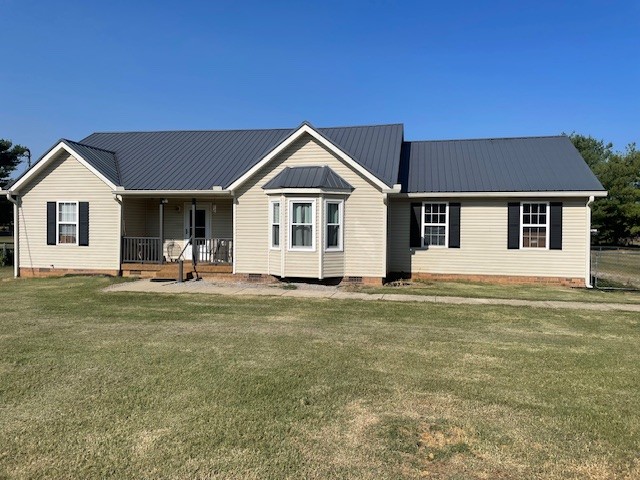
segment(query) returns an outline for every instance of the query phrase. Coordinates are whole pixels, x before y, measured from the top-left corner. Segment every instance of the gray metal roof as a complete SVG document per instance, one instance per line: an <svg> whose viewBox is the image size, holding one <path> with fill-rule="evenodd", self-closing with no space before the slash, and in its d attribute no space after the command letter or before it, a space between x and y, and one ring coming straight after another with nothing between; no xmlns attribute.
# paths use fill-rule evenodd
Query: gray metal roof
<svg viewBox="0 0 640 480"><path fill-rule="evenodd" d="M399 179L405 192L498 192L523 191L588 191L605 190L573 145L568 137L564 136L515 138L403 142Z"/></svg>
<svg viewBox="0 0 640 480"><path fill-rule="evenodd" d="M206 190L216 186L227 187L246 172L297 129L274 129L270 130L196 131L95 133L81 140L80 144L115 152L119 166L120 185L126 189L143 190L151 189L164 190ZM391 185L396 181L403 135L403 125L397 124L353 127L321 128L315 129L385 183Z"/></svg>
<svg viewBox="0 0 640 480"><path fill-rule="evenodd" d="M353 187L328 166L311 166L307 167L286 167L262 187L264 190L286 188L319 188L337 190L352 190Z"/></svg>
<svg viewBox="0 0 640 480"><path fill-rule="evenodd" d="M79 154L103 175L115 185L119 185L120 183L117 160L114 152L101 149L80 143L65 139L60 140L65 143Z"/></svg>

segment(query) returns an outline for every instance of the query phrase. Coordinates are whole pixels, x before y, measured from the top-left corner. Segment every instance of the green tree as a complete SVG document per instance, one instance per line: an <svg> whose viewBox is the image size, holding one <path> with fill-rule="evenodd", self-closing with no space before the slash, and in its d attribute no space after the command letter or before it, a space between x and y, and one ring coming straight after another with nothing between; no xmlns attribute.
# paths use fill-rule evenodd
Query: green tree
<svg viewBox="0 0 640 480"><path fill-rule="evenodd" d="M10 176L20 163L22 157L28 149L20 145L14 145L10 140L0 139L0 188L5 186L8 183Z"/></svg>
<svg viewBox="0 0 640 480"><path fill-rule="evenodd" d="M575 146L608 192L608 196L595 201L592 207L592 220L594 227L598 229L595 243L614 245L628 244L640 235L640 152L636 148L635 144L630 144L624 152L613 152L611 143L605 144L604 141L573 133L569 136Z"/></svg>

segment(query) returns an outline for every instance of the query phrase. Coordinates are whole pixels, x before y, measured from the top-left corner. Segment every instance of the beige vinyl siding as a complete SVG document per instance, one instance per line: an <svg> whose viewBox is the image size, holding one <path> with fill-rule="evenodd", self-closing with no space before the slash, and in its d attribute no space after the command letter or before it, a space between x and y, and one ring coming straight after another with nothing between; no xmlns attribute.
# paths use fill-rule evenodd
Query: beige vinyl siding
<svg viewBox="0 0 640 480"><path fill-rule="evenodd" d="M303 135L244 184L237 193L236 254L236 273L269 273L268 230L268 197L261 187L286 166L318 166L327 165L355 188L345 199L344 212L344 270L338 273L333 262L327 268L339 275L385 277L386 239L381 233L385 218L384 197L380 190L361 175L308 135ZM283 243L283 250L286 276L303 276L317 278L320 272L320 253L323 224L319 221L324 202L315 194L316 202L316 252L288 252L288 205L284 212L282 228L286 230L287 236Z"/></svg>
<svg viewBox="0 0 640 480"><path fill-rule="evenodd" d="M125 198L123 200L123 222L122 235L126 237L143 237L148 236L146 225L148 210L147 200L138 198Z"/></svg>
<svg viewBox="0 0 640 480"><path fill-rule="evenodd" d="M233 235L233 204L231 198L227 198L223 199L216 199L211 202L215 208L215 212L212 211L212 219L211 234L213 238L221 238L232 239Z"/></svg>
<svg viewBox="0 0 640 480"><path fill-rule="evenodd" d="M342 252L332 251L334 252L328 251L330 252L324 252L323 257L323 277L340 277L344 275L344 253Z"/></svg>
<svg viewBox="0 0 640 480"><path fill-rule="evenodd" d="M461 249L439 248L412 251L410 247L410 204L421 199L396 199L390 201L388 222L389 270L393 272L411 272L494 275L572 277L584 277L586 268L587 234L587 214L586 199L556 199L563 202L563 250L529 249L507 250L507 205L509 201L520 201L520 199L472 199L452 200L461 202Z"/></svg>
<svg viewBox="0 0 640 480"><path fill-rule="evenodd" d="M40 171L20 193L21 199L19 226L19 236L20 244L19 259L21 268L38 268L110 270L119 270L119 243L120 205L114 198L111 188L72 156L65 152L60 152L47 167ZM47 201L70 201L89 202L89 246L61 245L47 245Z"/></svg>

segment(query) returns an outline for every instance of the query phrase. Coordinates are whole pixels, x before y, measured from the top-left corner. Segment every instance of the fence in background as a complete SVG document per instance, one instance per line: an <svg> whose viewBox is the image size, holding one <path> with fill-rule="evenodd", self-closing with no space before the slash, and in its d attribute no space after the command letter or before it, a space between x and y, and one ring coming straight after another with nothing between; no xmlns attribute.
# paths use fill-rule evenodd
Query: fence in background
<svg viewBox="0 0 640 480"><path fill-rule="evenodd" d="M640 249L636 248L612 247L594 247L591 251L591 271L594 287L601 289L621 289L640 290Z"/></svg>
<svg viewBox="0 0 640 480"><path fill-rule="evenodd" d="M13 265L13 261L14 245L13 243L8 243L0 241L0 266L4 266Z"/></svg>

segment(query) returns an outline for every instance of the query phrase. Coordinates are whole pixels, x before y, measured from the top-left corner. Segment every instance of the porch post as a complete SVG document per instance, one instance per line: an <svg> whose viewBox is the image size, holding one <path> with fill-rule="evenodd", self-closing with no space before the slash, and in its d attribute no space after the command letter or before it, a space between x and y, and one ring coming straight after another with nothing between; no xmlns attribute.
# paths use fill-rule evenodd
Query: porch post
<svg viewBox="0 0 640 480"><path fill-rule="evenodd" d="M159 208L159 263L162 264L164 263L164 206L168 199L160 199Z"/></svg>
<svg viewBox="0 0 640 480"><path fill-rule="evenodd" d="M196 212L196 198L192 198L191 213L191 232L190 241L191 239L192 262L194 266L197 264L197 254L195 242L195 234Z"/></svg>

